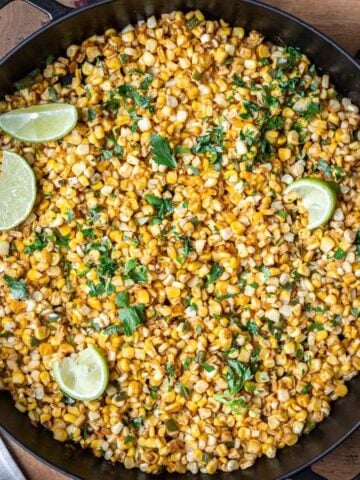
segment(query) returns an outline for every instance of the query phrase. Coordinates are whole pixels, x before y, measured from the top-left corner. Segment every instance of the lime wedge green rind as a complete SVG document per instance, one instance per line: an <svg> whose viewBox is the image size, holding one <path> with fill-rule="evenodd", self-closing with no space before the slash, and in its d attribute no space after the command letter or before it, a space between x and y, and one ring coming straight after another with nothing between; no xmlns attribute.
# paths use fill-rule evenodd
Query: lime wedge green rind
<svg viewBox="0 0 360 480"><path fill-rule="evenodd" d="M67 104L54 103L52 104L37 105L29 107L16 109L0 115L0 129L18 140L36 143L43 143L59 139L63 137L71 131L76 125L78 118L77 110L75 106Z"/></svg>
<svg viewBox="0 0 360 480"><path fill-rule="evenodd" d="M85 401L90 401L100 397L106 389L109 379L109 372L108 365L104 356L98 348L90 346L78 354L76 358L70 357L66 357L61 361L55 361L53 365L53 371L54 377L60 388L66 395L76 400Z"/></svg>
<svg viewBox="0 0 360 480"><path fill-rule="evenodd" d="M329 221L333 214L336 206L337 194L332 184L317 178L306 177L295 181L286 188L284 193L287 195L293 192L297 197L301 198L303 206L307 210L309 219L307 229L314 229L324 225Z"/></svg>
<svg viewBox="0 0 360 480"><path fill-rule="evenodd" d="M11 151L2 150L2 160L0 178L0 231L9 230L14 228L23 222L28 216L32 209L36 199L36 181L35 176L30 166L24 158Z"/></svg>

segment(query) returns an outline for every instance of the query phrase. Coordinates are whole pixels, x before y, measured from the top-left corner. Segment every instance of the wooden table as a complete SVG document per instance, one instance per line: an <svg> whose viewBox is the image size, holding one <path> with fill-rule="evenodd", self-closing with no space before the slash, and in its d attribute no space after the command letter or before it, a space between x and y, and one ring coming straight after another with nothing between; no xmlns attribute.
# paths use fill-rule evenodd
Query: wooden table
<svg viewBox="0 0 360 480"><path fill-rule="evenodd" d="M346 49L353 54L360 49L360 0L264 0L268 3L281 8L305 20L337 41ZM47 15L24 3L20 0L16 0L0 11L0 58L8 51L28 35L49 21ZM345 442L333 452L313 466L313 470L329 480L352 480L360 471L360 429ZM66 477L57 473L35 459L8 439L5 439L11 451L29 480L66 480ZM63 1L70 6L75 1L69 0Z"/></svg>

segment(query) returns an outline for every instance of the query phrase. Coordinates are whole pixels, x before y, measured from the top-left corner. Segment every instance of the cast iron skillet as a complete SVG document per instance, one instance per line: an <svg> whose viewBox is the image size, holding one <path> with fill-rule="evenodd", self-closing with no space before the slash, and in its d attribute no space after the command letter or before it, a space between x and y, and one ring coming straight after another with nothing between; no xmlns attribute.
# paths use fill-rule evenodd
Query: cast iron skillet
<svg viewBox="0 0 360 480"><path fill-rule="evenodd" d="M223 18L232 24L258 30L275 42L300 46L320 70L330 74L339 91L360 105L360 68L356 61L336 44L310 26L286 13L253 0L117 0L87 1L91 4L74 12L52 0L26 0L48 13L54 21L32 36L7 55L0 63L0 96L11 90L13 82L20 79L35 67L40 67L46 56L61 54L68 45L79 42L92 34L102 32L109 26L121 27L152 15L171 11L175 9L184 10L199 8L210 18ZM298 480L313 480L323 478L311 471L310 465L334 448L360 425L360 411L358 401L360 394L360 377L350 381L349 395L335 402L330 416L307 436L303 436L295 446L281 450L274 459L261 458L251 469L229 473L217 473L216 480L283 480L291 478ZM54 440L49 432L32 426L28 418L15 409L12 399L6 392L0 392L0 427L37 457L75 479L92 480L153 480L157 478L134 470L128 471L119 465L113 466L104 460L95 458L91 452L72 445L66 446ZM160 480L203 480L212 478L206 475L185 475L161 473ZM1 7L12 0L0 0Z"/></svg>

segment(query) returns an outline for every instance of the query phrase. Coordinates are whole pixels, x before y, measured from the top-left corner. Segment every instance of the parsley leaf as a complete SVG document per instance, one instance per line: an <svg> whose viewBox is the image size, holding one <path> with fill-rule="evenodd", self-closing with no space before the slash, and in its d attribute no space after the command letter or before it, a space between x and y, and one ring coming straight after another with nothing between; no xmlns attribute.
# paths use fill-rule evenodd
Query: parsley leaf
<svg viewBox="0 0 360 480"><path fill-rule="evenodd" d="M346 253L343 249L339 247L339 249L338 247L334 254L334 258L337 260L340 260L345 258L346 254Z"/></svg>
<svg viewBox="0 0 360 480"><path fill-rule="evenodd" d="M215 170L219 171L221 166L223 149L223 128L220 124L219 126L213 128L198 138L197 143L193 146L191 151L195 154L200 153L205 154L208 156L210 163L214 166Z"/></svg>
<svg viewBox="0 0 360 480"><path fill-rule="evenodd" d="M28 299L30 297L29 296L27 288L25 281L21 279L17 280L10 276L6 274L4 276L4 280L6 281L7 285L10 290L10 292L15 299L20 300Z"/></svg>
<svg viewBox="0 0 360 480"><path fill-rule="evenodd" d="M24 252L30 254L31 254L35 251L39 251L43 250L46 246L48 242L48 237L45 231L41 233L35 233L35 239L33 243L25 246Z"/></svg>
<svg viewBox="0 0 360 480"><path fill-rule="evenodd" d="M150 150L153 155L154 162L160 165L164 165L171 168L177 168L177 162L174 153L170 147L168 138L162 136L158 134L151 134L150 143Z"/></svg>
<svg viewBox="0 0 360 480"><path fill-rule="evenodd" d="M146 193L145 198L148 203L155 208L156 212L156 216L153 220L153 223L161 223L165 216L169 213L173 211L173 206L170 200L166 198L161 198L156 196L152 194L147 194Z"/></svg>
<svg viewBox="0 0 360 480"><path fill-rule="evenodd" d="M225 376L225 378L228 384L228 389L230 394L233 395L243 389L245 383L253 377L250 367L237 360L233 359L228 359L228 370Z"/></svg>
<svg viewBox="0 0 360 480"><path fill-rule="evenodd" d="M122 85L118 88L118 93L122 96L129 99L133 100L136 105L145 109L147 109L151 112L153 112L153 108L152 104L153 100L151 97L144 96L137 92L135 88L133 86L126 84Z"/></svg>
<svg viewBox="0 0 360 480"><path fill-rule="evenodd" d="M145 75L147 76L141 81L140 85L140 89L146 91L147 91L154 78L154 76L150 74L149 75Z"/></svg>
<svg viewBox="0 0 360 480"><path fill-rule="evenodd" d="M103 329L103 334L107 336L114 334L115 335L119 333L122 329L123 328L119 325L116 325L112 324L114 325L109 325L109 326Z"/></svg>
<svg viewBox="0 0 360 480"><path fill-rule="evenodd" d="M312 386L310 382L309 382L303 387L302 388L300 392L303 394L306 394L307 393L311 390Z"/></svg>
<svg viewBox="0 0 360 480"><path fill-rule="evenodd" d="M122 308L119 312L119 317L122 323L124 334L127 336L131 336L136 330L139 325L143 323L145 319L144 308L144 304L139 304L132 307L128 307Z"/></svg>
<svg viewBox="0 0 360 480"><path fill-rule="evenodd" d="M117 306L122 307L129 307L130 305L129 298L129 294L126 292L120 292L120 293L116 295L115 302Z"/></svg>
<svg viewBox="0 0 360 480"><path fill-rule="evenodd" d="M142 265L137 265L137 261L133 259L132 259L128 261L127 261L124 266L126 274L122 277L125 279L130 279L134 281L135 282L147 282L148 280L148 276L146 266Z"/></svg>
<svg viewBox="0 0 360 480"><path fill-rule="evenodd" d="M216 262L215 261L212 265L207 279L205 285L206 288L212 283L216 281L222 274L224 271L223 267L222 267Z"/></svg>
<svg viewBox="0 0 360 480"><path fill-rule="evenodd" d="M245 87L245 82L242 80L241 80L239 76L235 74L232 78L233 84L237 87Z"/></svg>
<svg viewBox="0 0 360 480"><path fill-rule="evenodd" d="M259 333L259 328L256 322L252 321L248 321L246 327L247 331L252 334L254 335L258 335Z"/></svg>
<svg viewBox="0 0 360 480"><path fill-rule="evenodd" d="M357 257L360 257L360 230L358 230L356 234L355 240L354 244L355 243L356 248L355 253Z"/></svg>

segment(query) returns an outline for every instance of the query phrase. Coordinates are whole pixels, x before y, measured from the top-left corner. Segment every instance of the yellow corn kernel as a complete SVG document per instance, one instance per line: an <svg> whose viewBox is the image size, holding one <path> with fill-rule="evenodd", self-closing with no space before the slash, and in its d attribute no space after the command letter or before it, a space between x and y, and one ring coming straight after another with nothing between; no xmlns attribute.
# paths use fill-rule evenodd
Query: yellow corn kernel
<svg viewBox="0 0 360 480"><path fill-rule="evenodd" d="M148 304L150 301L150 296L148 291L144 289L142 289L137 291L136 291L135 295L136 299L136 302L139 303Z"/></svg>
<svg viewBox="0 0 360 480"><path fill-rule="evenodd" d="M166 294L169 300L176 299L178 299L180 296L181 292L179 288L171 286L167 286L165 290L166 292Z"/></svg>
<svg viewBox="0 0 360 480"><path fill-rule="evenodd" d="M288 148L279 148L278 151L279 159L282 161L288 161L291 157L291 150Z"/></svg>
<svg viewBox="0 0 360 480"><path fill-rule="evenodd" d="M13 383L16 384L21 384L25 382L25 376L22 372L18 371L18 372L13 373L12 378Z"/></svg>

